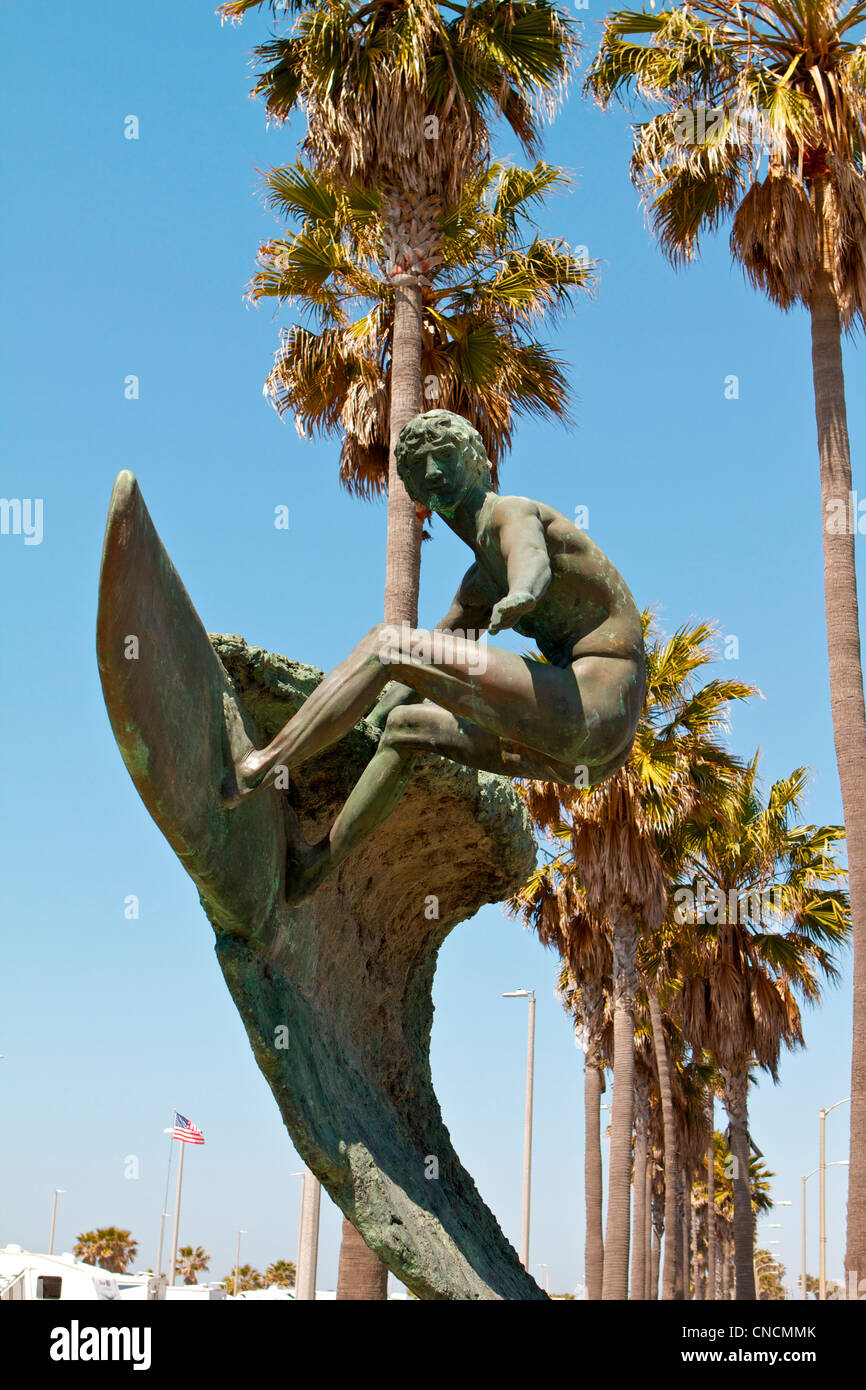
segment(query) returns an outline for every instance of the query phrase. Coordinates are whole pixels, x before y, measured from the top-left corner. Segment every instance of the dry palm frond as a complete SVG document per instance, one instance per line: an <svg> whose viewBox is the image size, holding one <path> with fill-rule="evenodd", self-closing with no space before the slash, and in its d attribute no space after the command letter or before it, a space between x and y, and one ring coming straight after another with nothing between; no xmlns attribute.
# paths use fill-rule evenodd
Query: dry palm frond
<svg viewBox="0 0 866 1390"><path fill-rule="evenodd" d="M750 280L776 304L786 310L809 297L819 263L819 241L816 221L807 191L796 175L783 168L772 169L763 182L754 183L741 201L734 217L731 239L732 252L742 263Z"/></svg>

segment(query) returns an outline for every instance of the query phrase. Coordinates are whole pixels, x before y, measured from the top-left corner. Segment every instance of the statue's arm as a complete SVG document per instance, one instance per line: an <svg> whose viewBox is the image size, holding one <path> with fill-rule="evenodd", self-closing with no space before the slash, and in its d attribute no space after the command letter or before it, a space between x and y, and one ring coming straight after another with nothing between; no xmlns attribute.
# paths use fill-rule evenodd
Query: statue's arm
<svg viewBox="0 0 866 1390"><path fill-rule="evenodd" d="M526 614L532 611L549 586L552 576L545 534L539 513L534 504L523 499L504 499L497 511L494 521L500 551L505 562L508 581L508 594L495 605L489 627L491 635L515 625Z"/></svg>

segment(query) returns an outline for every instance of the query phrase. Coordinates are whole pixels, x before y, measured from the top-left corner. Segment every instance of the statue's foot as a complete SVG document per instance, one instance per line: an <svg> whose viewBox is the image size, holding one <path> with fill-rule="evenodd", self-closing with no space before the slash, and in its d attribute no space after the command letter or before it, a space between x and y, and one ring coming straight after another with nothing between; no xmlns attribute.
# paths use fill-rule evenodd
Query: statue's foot
<svg viewBox="0 0 866 1390"><path fill-rule="evenodd" d="M224 753L225 769L220 792L221 805L226 809L232 809L238 806L260 787L263 775L258 765L259 754L246 733L241 715L236 703L229 696L223 695L224 726Z"/></svg>

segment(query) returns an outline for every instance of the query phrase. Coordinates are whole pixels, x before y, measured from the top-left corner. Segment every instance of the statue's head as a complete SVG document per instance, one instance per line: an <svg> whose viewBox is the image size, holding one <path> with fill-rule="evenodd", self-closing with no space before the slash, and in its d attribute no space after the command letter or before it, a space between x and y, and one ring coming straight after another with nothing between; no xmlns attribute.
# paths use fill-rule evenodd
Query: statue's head
<svg viewBox="0 0 866 1390"><path fill-rule="evenodd" d="M481 436L463 417L444 410L434 410L417 416L406 424L400 432L396 448L396 461L399 474L413 500L447 517L451 515L468 492L479 487L489 491L491 484L491 470Z"/></svg>

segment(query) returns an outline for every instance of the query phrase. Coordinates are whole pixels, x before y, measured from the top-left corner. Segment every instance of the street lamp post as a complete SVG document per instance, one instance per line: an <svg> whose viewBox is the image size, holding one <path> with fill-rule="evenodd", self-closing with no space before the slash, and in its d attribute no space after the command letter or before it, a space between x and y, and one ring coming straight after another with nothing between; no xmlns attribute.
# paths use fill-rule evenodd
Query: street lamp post
<svg viewBox="0 0 866 1390"><path fill-rule="evenodd" d="M807 1290L807 1241L806 1218L806 1182L819 1171L818 1167L809 1173L802 1176L802 1223L801 1246L802 1271L801 1276L801 1290L802 1300L806 1301L808 1297ZM848 1159L830 1163L824 1166L848 1166Z"/></svg>
<svg viewBox="0 0 866 1390"><path fill-rule="evenodd" d="M55 1231L57 1200L58 1195L64 1195L67 1190L61 1189L55 1189L53 1194L49 1241L48 1250L49 1255L53 1255L53 1250Z"/></svg>
<svg viewBox="0 0 866 1390"><path fill-rule="evenodd" d="M503 997L529 998L525 1117L521 1239L520 1259L524 1267L529 1271L531 1167L533 1102L534 1068L535 1013L536 1000L534 990L520 990L503 993Z"/></svg>
<svg viewBox="0 0 866 1390"><path fill-rule="evenodd" d="M850 1102L850 1096L825 1109L821 1109L819 1117L819 1272L819 1300L824 1301L826 1297L826 1180L825 1174L827 1165L825 1159L825 1129L826 1117L832 1110Z"/></svg>
<svg viewBox="0 0 866 1390"><path fill-rule="evenodd" d="M249 1233L244 1229L240 1229L237 1234L236 1253L236 1257L234 1271L233 1297L239 1297L239 1279L240 1257L240 1244L242 1234Z"/></svg>

